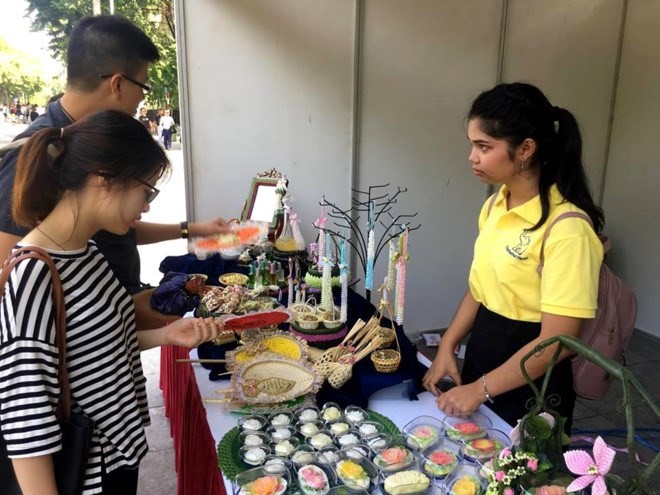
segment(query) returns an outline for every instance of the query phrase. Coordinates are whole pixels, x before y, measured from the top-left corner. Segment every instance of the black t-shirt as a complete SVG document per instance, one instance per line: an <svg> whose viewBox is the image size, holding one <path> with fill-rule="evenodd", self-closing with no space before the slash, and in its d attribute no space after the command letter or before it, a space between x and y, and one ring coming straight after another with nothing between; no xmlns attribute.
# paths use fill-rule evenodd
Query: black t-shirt
<svg viewBox="0 0 660 495"><path fill-rule="evenodd" d="M107 259L110 266L122 285L132 292L140 286L140 260L137 248L135 229L131 229L127 234L119 236L105 231L98 232L93 238L99 249ZM17 149L6 154L0 162L0 231L21 237L26 236L29 230L15 224L11 214L11 201L16 170L17 159L19 150ZM66 127L72 123L64 112L58 100L49 104L45 113L41 115L22 133L14 139L17 139L30 136L43 128L54 127Z"/></svg>
<svg viewBox="0 0 660 495"><path fill-rule="evenodd" d="M146 129L150 129L150 122L148 116L144 115L140 115L138 118L139 121L144 125Z"/></svg>

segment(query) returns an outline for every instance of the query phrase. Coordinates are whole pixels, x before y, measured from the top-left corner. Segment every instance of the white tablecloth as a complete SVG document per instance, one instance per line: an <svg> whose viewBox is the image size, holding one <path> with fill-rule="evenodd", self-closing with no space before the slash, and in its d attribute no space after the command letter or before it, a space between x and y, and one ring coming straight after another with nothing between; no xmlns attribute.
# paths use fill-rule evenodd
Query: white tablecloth
<svg viewBox="0 0 660 495"><path fill-rule="evenodd" d="M441 420L445 417L444 413L437 408L433 395L428 392L420 393L417 401L410 401L407 397L407 385L402 383L379 391L372 395L369 401L368 408L386 416L396 424L400 429L410 421L418 416L427 415L435 417ZM217 443L230 429L237 425L239 414L225 412L219 404L203 403L206 409L208 421L213 436ZM204 369L200 364L194 364L193 367L202 398L220 398L215 392L216 389L226 389L229 385L229 380L211 382L208 378L209 370ZM491 419L494 428L502 431L508 434L512 427L485 406L483 404L478 411ZM232 494L231 482L224 477L227 494ZM422 355L418 354L419 361L428 366L431 362ZM193 359L197 358L197 350L192 350L189 356Z"/></svg>

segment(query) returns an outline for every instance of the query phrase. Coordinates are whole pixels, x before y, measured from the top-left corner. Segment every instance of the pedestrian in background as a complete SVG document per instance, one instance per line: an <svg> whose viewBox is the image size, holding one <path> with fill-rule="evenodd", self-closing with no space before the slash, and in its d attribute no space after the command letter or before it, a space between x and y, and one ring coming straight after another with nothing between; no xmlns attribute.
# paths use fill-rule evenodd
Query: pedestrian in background
<svg viewBox="0 0 660 495"><path fill-rule="evenodd" d="M172 138L172 134L173 128L175 124L174 120L170 114L170 109L166 109L163 116L160 118L160 122L159 126L161 130L160 133L163 139L163 144L166 150L171 149Z"/></svg>

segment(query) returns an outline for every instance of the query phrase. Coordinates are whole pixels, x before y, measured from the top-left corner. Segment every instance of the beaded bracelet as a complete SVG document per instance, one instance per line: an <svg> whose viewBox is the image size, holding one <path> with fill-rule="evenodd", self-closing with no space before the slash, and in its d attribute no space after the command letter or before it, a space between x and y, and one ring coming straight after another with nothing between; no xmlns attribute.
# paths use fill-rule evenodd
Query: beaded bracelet
<svg viewBox="0 0 660 495"><path fill-rule="evenodd" d="M485 372L482 376L482 380L483 390L486 398L490 403L494 403L494 401L490 395L487 388L486 383L486 376Z"/></svg>

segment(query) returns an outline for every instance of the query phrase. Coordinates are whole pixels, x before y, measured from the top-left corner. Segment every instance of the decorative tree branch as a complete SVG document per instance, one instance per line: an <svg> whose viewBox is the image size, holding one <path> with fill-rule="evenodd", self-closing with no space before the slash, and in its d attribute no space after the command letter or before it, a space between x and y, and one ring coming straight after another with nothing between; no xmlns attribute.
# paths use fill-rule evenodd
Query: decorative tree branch
<svg viewBox="0 0 660 495"><path fill-rule="evenodd" d="M388 243L404 232L407 227L409 231L418 230L422 225L410 226L410 220L418 214L400 214L396 216L392 214L393 207L398 201L398 197L409 189L398 187L395 192L391 193L386 190L391 184L386 184L369 186L368 190L351 189L352 195L350 208L344 210L324 197L319 204L323 207L329 207L328 217L333 219L334 229L326 225L325 231L338 238L343 239L353 248L362 267L365 277L367 272L368 244L367 240L370 228L376 231L376 227L383 226L383 233L377 238L374 262L375 265L379 255ZM367 224L361 227L359 223L360 219L365 212L367 216ZM382 221L381 216L388 216L392 221ZM371 291L367 289L366 296L370 302ZM346 229L350 234L341 233L340 229Z"/></svg>

